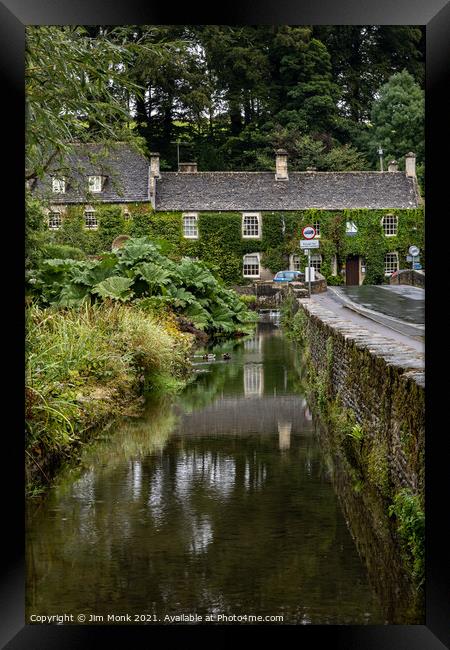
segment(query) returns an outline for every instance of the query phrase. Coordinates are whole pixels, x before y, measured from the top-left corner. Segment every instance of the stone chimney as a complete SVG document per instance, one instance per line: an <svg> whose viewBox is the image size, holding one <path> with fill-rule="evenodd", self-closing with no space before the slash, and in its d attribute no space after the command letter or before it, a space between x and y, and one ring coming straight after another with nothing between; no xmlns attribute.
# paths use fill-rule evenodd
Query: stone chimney
<svg viewBox="0 0 450 650"><path fill-rule="evenodd" d="M275 153L276 153L276 169L275 180L288 180L288 176L287 159L288 155L286 151L282 149L278 149Z"/></svg>
<svg viewBox="0 0 450 650"><path fill-rule="evenodd" d="M182 173L196 173L197 171L197 163L195 162L186 162L182 163L180 162L178 167L178 171Z"/></svg>
<svg viewBox="0 0 450 650"><path fill-rule="evenodd" d="M405 159L405 166L406 176L416 178L416 156L414 153L410 152L406 154Z"/></svg>
<svg viewBox="0 0 450 650"><path fill-rule="evenodd" d="M151 152L150 155L150 175L151 177L160 178L160 154L156 152Z"/></svg>
<svg viewBox="0 0 450 650"><path fill-rule="evenodd" d="M396 160L391 160L388 164L388 172L397 172L398 170L398 164Z"/></svg>

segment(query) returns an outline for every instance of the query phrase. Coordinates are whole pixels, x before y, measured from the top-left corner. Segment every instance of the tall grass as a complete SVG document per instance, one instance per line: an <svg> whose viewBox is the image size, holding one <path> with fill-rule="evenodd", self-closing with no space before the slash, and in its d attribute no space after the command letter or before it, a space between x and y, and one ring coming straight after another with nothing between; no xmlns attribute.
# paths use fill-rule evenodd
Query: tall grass
<svg viewBox="0 0 450 650"><path fill-rule="evenodd" d="M26 446L29 474L47 480L53 464L71 455L82 440L85 432L115 414L144 388L170 384L185 373L192 340L191 335L179 333L172 321L163 320L141 310L115 302L66 310L42 309L34 304L27 309L26 368Z"/></svg>

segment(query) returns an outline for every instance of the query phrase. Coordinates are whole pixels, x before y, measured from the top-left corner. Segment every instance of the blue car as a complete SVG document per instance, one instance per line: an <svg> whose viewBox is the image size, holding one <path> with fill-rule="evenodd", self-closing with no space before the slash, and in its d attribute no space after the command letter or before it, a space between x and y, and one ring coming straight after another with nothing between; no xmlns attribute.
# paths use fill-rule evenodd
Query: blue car
<svg viewBox="0 0 450 650"><path fill-rule="evenodd" d="M274 282L283 282L302 281L304 274L299 271L291 271L287 270L285 271L281 271L277 272L273 279Z"/></svg>

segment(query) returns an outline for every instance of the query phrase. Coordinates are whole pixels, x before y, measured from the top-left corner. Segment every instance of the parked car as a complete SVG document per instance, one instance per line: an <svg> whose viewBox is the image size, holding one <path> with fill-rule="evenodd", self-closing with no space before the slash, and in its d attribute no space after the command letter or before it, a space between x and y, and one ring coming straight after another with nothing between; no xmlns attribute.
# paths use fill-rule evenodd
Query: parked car
<svg viewBox="0 0 450 650"><path fill-rule="evenodd" d="M286 270L277 272L273 279L274 282L283 282L302 281L304 278L304 274L299 271L294 271Z"/></svg>

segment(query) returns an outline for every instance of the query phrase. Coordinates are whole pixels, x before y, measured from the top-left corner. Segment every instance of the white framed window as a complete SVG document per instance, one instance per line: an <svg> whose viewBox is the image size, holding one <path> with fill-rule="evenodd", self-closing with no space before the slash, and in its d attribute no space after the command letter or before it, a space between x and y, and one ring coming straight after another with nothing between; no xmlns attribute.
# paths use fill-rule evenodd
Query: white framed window
<svg viewBox="0 0 450 650"><path fill-rule="evenodd" d="M385 215L382 219L382 224L385 236L396 236L398 227L398 217L395 215Z"/></svg>
<svg viewBox="0 0 450 650"><path fill-rule="evenodd" d="M84 211L85 224L85 228L91 230L96 230L98 227L98 223L95 210L91 209L93 208L89 208Z"/></svg>
<svg viewBox="0 0 450 650"><path fill-rule="evenodd" d="M187 213L183 215L183 238L198 239L199 236L198 231L198 213Z"/></svg>
<svg viewBox="0 0 450 650"><path fill-rule="evenodd" d="M64 178L60 178L54 177L52 179L52 189L53 193L65 193L66 189L66 182Z"/></svg>
<svg viewBox="0 0 450 650"><path fill-rule="evenodd" d="M388 276L397 271L398 271L398 252L389 252L391 253L386 253L384 262L385 266L385 275Z"/></svg>
<svg viewBox="0 0 450 650"><path fill-rule="evenodd" d="M259 253L250 254L244 255L243 260L243 277L251 277L256 278L260 276L260 264Z"/></svg>
<svg viewBox="0 0 450 650"><path fill-rule="evenodd" d="M260 238L261 234L261 215L258 213L243 213L242 220L242 238Z"/></svg>
<svg viewBox="0 0 450 650"><path fill-rule="evenodd" d="M99 175L88 176L88 183L89 191L93 193L102 191L102 177L103 176Z"/></svg>
<svg viewBox="0 0 450 650"><path fill-rule="evenodd" d="M358 231L358 229L354 221L347 221L346 224L346 233L350 235L355 235Z"/></svg>
<svg viewBox="0 0 450 650"><path fill-rule="evenodd" d="M310 259L310 266L312 267L319 273L321 272L322 258L321 254L311 254Z"/></svg>
<svg viewBox="0 0 450 650"><path fill-rule="evenodd" d="M54 211L50 211L48 217L48 228L51 230L59 230L62 224L62 217L60 212L55 210Z"/></svg>
<svg viewBox="0 0 450 650"><path fill-rule="evenodd" d="M313 224L313 226L316 232L315 238L320 238L320 221L314 221Z"/></svg>
<svg viewBox="0 0 450 650"><path fill-rule="evenodd" d="M290 270L295 271L300 271L300 256L297 254L292 254L290 258Z"/></svg>

